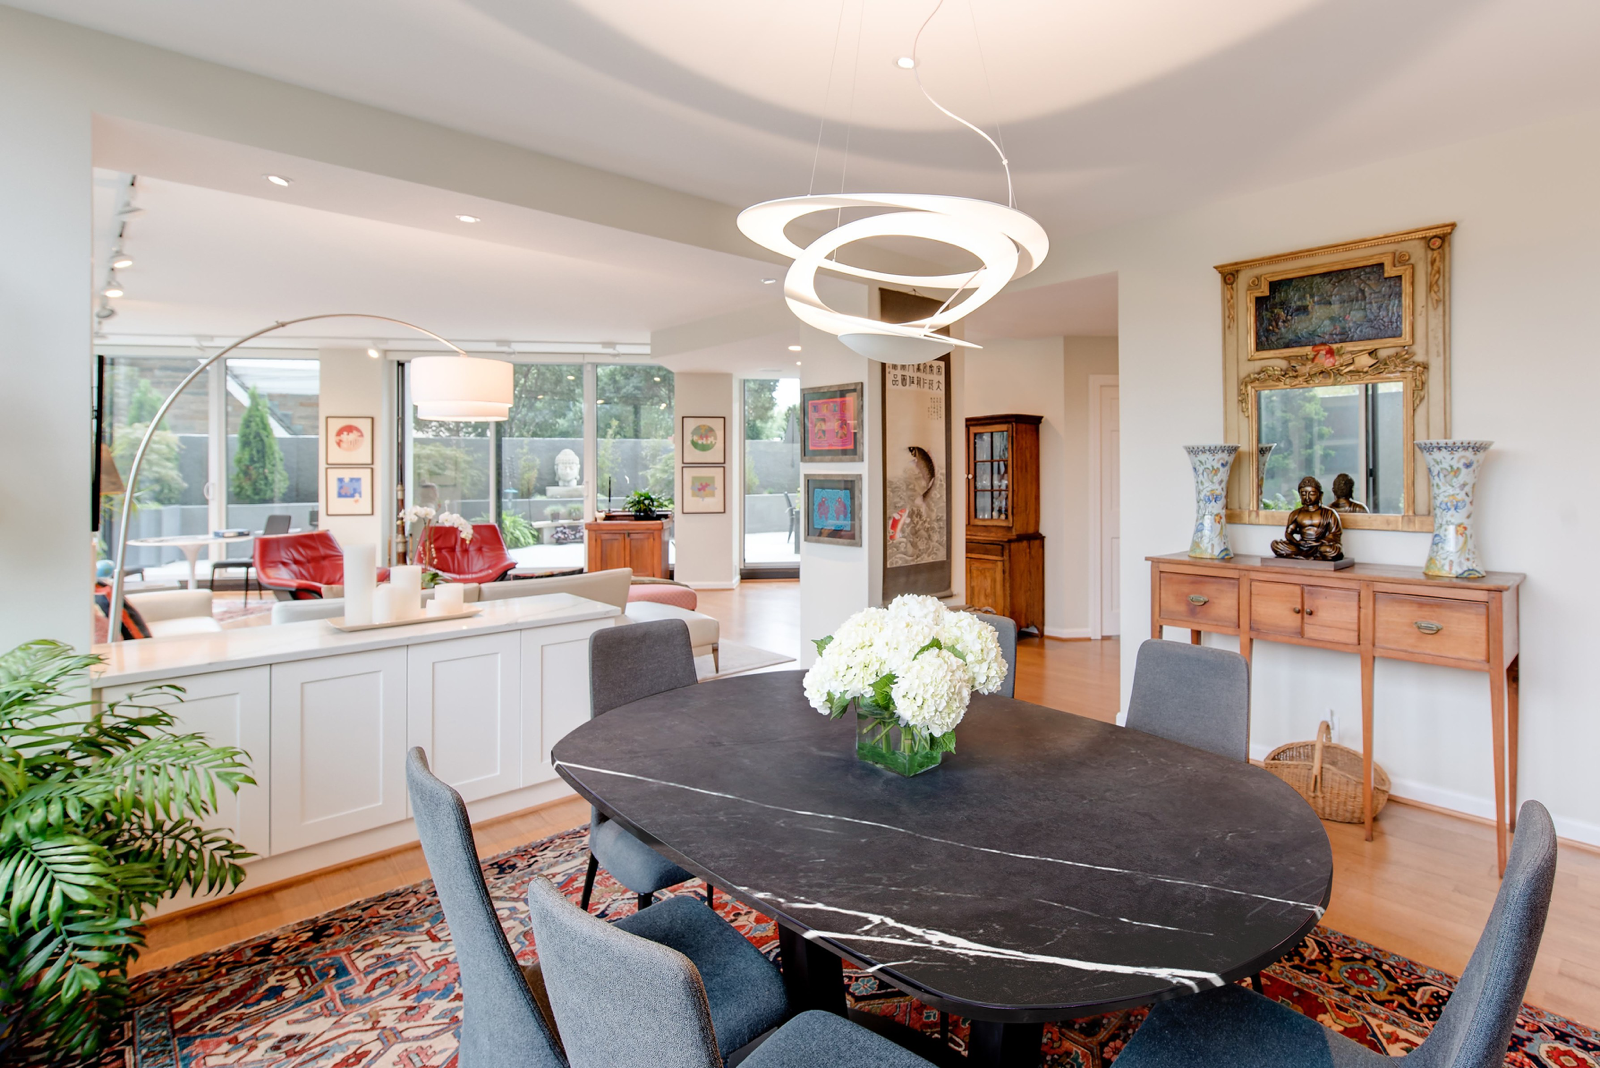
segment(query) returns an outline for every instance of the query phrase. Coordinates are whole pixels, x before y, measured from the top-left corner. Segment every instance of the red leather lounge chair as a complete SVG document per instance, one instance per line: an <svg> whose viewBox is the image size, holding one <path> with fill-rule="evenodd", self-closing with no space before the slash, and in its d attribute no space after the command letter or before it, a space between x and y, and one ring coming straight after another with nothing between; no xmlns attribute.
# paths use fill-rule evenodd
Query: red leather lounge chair
<svg viewBox="0 0 1600 1068"><path fill-rule="evenodd" d="M290 599L318 599L322 597L322 586L341 585L344 579L342 550L331 532L315 531L274 536L258 536L254 542L254 564L260 585ZM388 568L379 568L377 581L386 581L389 576Z"/></svg>
<svg viewBox="0 0 1600 1068"><path fill-rule="evenodd" d="M488 583L501 579L517 566L516 561L508 555L498 528L492 524L473 524L474 537L468 542L463 542L457 530L446 526L430 526L428 533L433 552L435 570L448 579L458 582Z"/></svg>

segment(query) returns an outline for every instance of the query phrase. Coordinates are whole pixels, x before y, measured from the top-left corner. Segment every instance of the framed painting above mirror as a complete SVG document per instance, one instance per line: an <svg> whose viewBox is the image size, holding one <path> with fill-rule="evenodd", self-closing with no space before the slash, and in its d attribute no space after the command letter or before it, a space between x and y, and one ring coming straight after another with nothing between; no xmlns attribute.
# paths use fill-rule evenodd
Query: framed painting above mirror
<svg viewBox="0 0 1600 1068"><path fill-rule="evenodd" d="M1295 487L1306 474L1319 478L1330 505L1338 498L1347 528L1432 530L1426 472L1415 456L1415 440L1449 437L1449 312L1451 223L1217 266L1222 285L1226 442L1242 446L1229 485L1227 521L1282 525L1287 511L1297 506Z"/></svg>

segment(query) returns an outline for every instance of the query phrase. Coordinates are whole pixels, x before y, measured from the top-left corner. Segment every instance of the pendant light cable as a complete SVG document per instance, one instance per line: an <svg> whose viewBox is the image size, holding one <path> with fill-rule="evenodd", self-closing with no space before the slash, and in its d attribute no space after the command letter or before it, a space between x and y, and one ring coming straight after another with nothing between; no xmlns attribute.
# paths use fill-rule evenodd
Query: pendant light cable
<svg viewBox="0 0 1600 1068"><path fill-rule="evenodd" d="M926 99L940 112L979 135L994 149L1005 172L1008 191L1008 206L1015 208L1015 198L1009 163L1005 153L992 137L975 125L941 105L926 89L920 76L920 66L917 60L917 49L923 32L942 7L944 0L938 0L935 7L919 29L914 38L911 57L913 61L912 70L920 90Z"/></svg>
<svg viewBox="0 0 1600 1068"><path fill-rule="evenodd" d="M823 102L820 112L819 130L816 141L810 181L808 185L808 195L815 193L815 182L826 123L826 116L831 96L831 88L841 34L846 0L841 0L832 50L830 54L830 61Z"/></svg>
<svg viewBox="0 0 1600 1068"><path fill-rule="evenodd" d="M999 112L989 73L976 17L973 0L967 0L968 11L975 45L985 83L986 94L991 113L996 116L994 121L997 143L1003 155L1005 153L1003 127L998 118ZM1013 193L1011 207L1017 207Z"/></svg>

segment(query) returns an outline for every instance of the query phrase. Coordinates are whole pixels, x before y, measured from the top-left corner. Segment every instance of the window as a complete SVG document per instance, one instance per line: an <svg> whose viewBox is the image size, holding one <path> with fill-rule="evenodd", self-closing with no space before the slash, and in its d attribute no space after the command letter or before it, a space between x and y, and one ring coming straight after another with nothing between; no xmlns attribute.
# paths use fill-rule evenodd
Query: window
<svg viewBox="0 0 1600 1068"><path fill-rule="evenodd" d="M136 509L129 526L129 541L158 536L207 533L211 528L208 502L210 426L208 386L215 368L208 369L180 396L158 429L145 458L136 493ZM159 406L200 361L192 357L111 356L106 361L105 435L119 473L126 478L142 438ZM130 547L125 567L154 567L186 559L178 549ZM102 519L102 549L110 557L123 502L120 495L109 498Z"/></svg>
<svg viewBox="0 0 1600 1068"><path fill-rule="evenodd" d="M672 372L653 365L608 365L596 367L597 495L602 509L622 509L630 493L645 490L667 499L674 496L675 461L674 448L674 386Z"/></svg>
<svg viewBox="0 0 1600 1068"><path fill-rule="evenodd" d="M320 429L319 400L320 362L307 359L231 359L226 360L227 461L226 526L261 531L269 514L289 514L292 528L307 530L314 528L313 516L318 506ZM233 546L233 556L249 557L250 546Z"/></svg>
<svg viewBox="0 0 1600 1068"><path fill-rule="evenodd" d="M744 566L751 569L798 567L800 534L798 505L800 478L799 378L747 379L743 382L744 431L743 465L744 469Z"/></svg>
<svg viewBox="0 0 1600 1068"><path fill-rule="evenodd" d="M524 566L545 570L581 569L585 566L584 531L587 505L582 467L584 452L584 368L582 364L535 364L517 366L514 381L514 402L508 419L493 430L499 453L500 514L498 521L507 549Z"/></svg>
<svg viewBox="0 0 1600 1068"><path fill-rule="evenodd" d="M455 513L471 519L491 513L491 423L435 421L417 418L413 405L411 416L411 453L408 473L411 484L407 497L408 503Z"/></svg>

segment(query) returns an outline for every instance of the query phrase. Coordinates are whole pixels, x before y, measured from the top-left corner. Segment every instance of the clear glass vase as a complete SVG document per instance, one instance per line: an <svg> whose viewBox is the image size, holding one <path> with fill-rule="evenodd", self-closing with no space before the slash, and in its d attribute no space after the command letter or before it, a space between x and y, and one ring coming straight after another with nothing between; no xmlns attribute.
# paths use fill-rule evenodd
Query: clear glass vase
<svg viewBox="0 0 1600 1068"><path fill-rule="evenodd" d="M894 713L865 712L857 705L856 753L860 760L885 768L903 776L910 777L931 769L941 762L946 749L922 732L902 727Z"/></svg>

